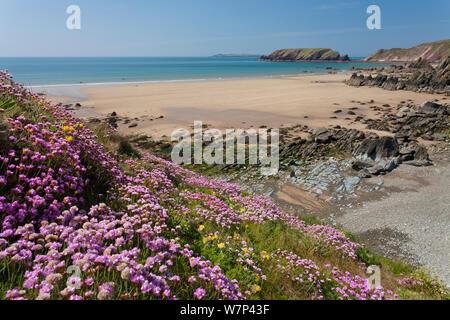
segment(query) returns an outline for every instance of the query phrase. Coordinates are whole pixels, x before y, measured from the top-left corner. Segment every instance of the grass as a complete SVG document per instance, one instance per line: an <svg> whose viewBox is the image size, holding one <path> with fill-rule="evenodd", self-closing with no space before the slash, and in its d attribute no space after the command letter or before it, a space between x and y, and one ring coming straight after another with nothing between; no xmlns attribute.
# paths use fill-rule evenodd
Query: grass
<svg viewBox="0 0 450 320"><path fill-rule="evenodd" d="M443 59L450 55L450 40L442 40L440 41L425 43L421 44L408 49L397 48L387 49L383 49L379 50L372 55L371 54L371 58L376 59L381 59L391 55L393 56L397 56L401 58L410 55L419 55L429 48L430 46L433 48L432 51L436 51Z"/></svg>

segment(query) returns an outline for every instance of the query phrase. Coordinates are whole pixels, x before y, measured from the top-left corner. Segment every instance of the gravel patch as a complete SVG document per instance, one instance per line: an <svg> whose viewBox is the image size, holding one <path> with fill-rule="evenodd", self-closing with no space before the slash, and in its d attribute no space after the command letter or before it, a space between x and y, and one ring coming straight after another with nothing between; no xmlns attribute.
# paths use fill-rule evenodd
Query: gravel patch
<svg viewBox="0 0 450 320"><path fill-rule="evenodd" d="M376 251L392 258L399 258L413 265L426 267L435 276L450 285L450 244L449 240L450 230L450 170L448 159L433 167L425 167L419 168L406 165L402 165L392 173L384 177L384 184L382 190L387 193L382 199L366 202L357 207L343 210L336 220L343 228L355 234Z"/></svg>

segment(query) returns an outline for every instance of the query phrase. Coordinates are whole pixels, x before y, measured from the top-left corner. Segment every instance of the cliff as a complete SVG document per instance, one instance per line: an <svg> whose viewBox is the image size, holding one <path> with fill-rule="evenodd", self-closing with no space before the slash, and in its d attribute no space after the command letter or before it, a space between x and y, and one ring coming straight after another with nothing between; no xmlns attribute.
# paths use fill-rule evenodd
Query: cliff
<svg viewBox="0 0 450 320"><path fill-rule="evenodd" d="M328 48L298 48L296 49L285 49L277 50L267 56L263 56L258 60L263 61L292 62L313 61L350 61L348 55L341 56L339 52L333 50Z"/></svg>
<svg viewBox="0 0 450 320"><path fill-rule="evenodd" d="M378 73L374 78L372 74L367 75L354 73L351 78L346 81L347 84L353 86L376 86L388 90L404 90L429 93L450 95L450 56L448 56L434 68L425 60L420 58L414 62L410 63L405 66L401 65L394 65L389 68L377 71Z"/></svg>
<svg viewBox="0 0 450 320"><path fill-rule="evenodd" d="M446 57L450 56L450 40L443 40L434 42L421 44L411 48L407 49L394 48L390 49L381 49L372 54L365 59L365 61L370 62L411 62L417 60L421 58L431 63L438 63L445 59Z"/></svg>

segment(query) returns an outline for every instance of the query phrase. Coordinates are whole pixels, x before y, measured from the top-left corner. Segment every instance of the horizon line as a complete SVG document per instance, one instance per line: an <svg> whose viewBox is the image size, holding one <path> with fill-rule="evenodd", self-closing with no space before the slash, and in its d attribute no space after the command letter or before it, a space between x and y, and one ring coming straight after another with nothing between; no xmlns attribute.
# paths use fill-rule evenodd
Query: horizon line
<svg viewBox="0 0 450 320"><path fill-rule="evenodd" d="M210 58L214 57L221 58L216 55L202 55L188 56L190 55L182 56L169 56L171 55L165 56L99 56L44 56L0 56L0 58ZM349 55L349 57L354 57L356 58L365 57L368 55ZM256 57L260 55L242 55L243 58L248 57ZM234 56L239 58L239 55ZM226 56L223 58L227 58Z"/></svg>

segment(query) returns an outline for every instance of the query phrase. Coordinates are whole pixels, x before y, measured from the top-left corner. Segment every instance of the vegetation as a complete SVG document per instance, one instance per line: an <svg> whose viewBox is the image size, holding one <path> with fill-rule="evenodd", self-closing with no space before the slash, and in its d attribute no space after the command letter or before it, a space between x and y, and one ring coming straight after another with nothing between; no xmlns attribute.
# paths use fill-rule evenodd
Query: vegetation
<svg viewBox="0 0 450 320"><path fill-rule="evenodd" d="M333 61L348 61L349 59L347 55L343 56L340 56L339 52L333 50L328 48L295 48L293 49L285 49L277 50L272 53L268 56L262 56L260 60L285 61L312 61L316 60Z"/></svg>
<svg viewBox="0 0 450 320"><path fill-rule="evenodd" d="M381 49L377 51L365 59L367 61L412 61L422 57L431 62L437 62L441 61L450 56L450 39L448 40L444 40L428 43L421 44L411 48L407 49L396 48L388 49Z"/></svg>
<svg viewBox="0 0 450 320"><path fill-rule="evenodd" d="M0 72L0 136L3 140L0 152L0 299L318 299L448 299L448 294L444 287L426 274L374 255L342 231L283 212L267 198L244 193L238 186L207 178L127 144L110 128L89 128L57 106L13 82L11 74ZM371 263L381 266L382 287L372 288L366 280L366 269Z"/></svg>

